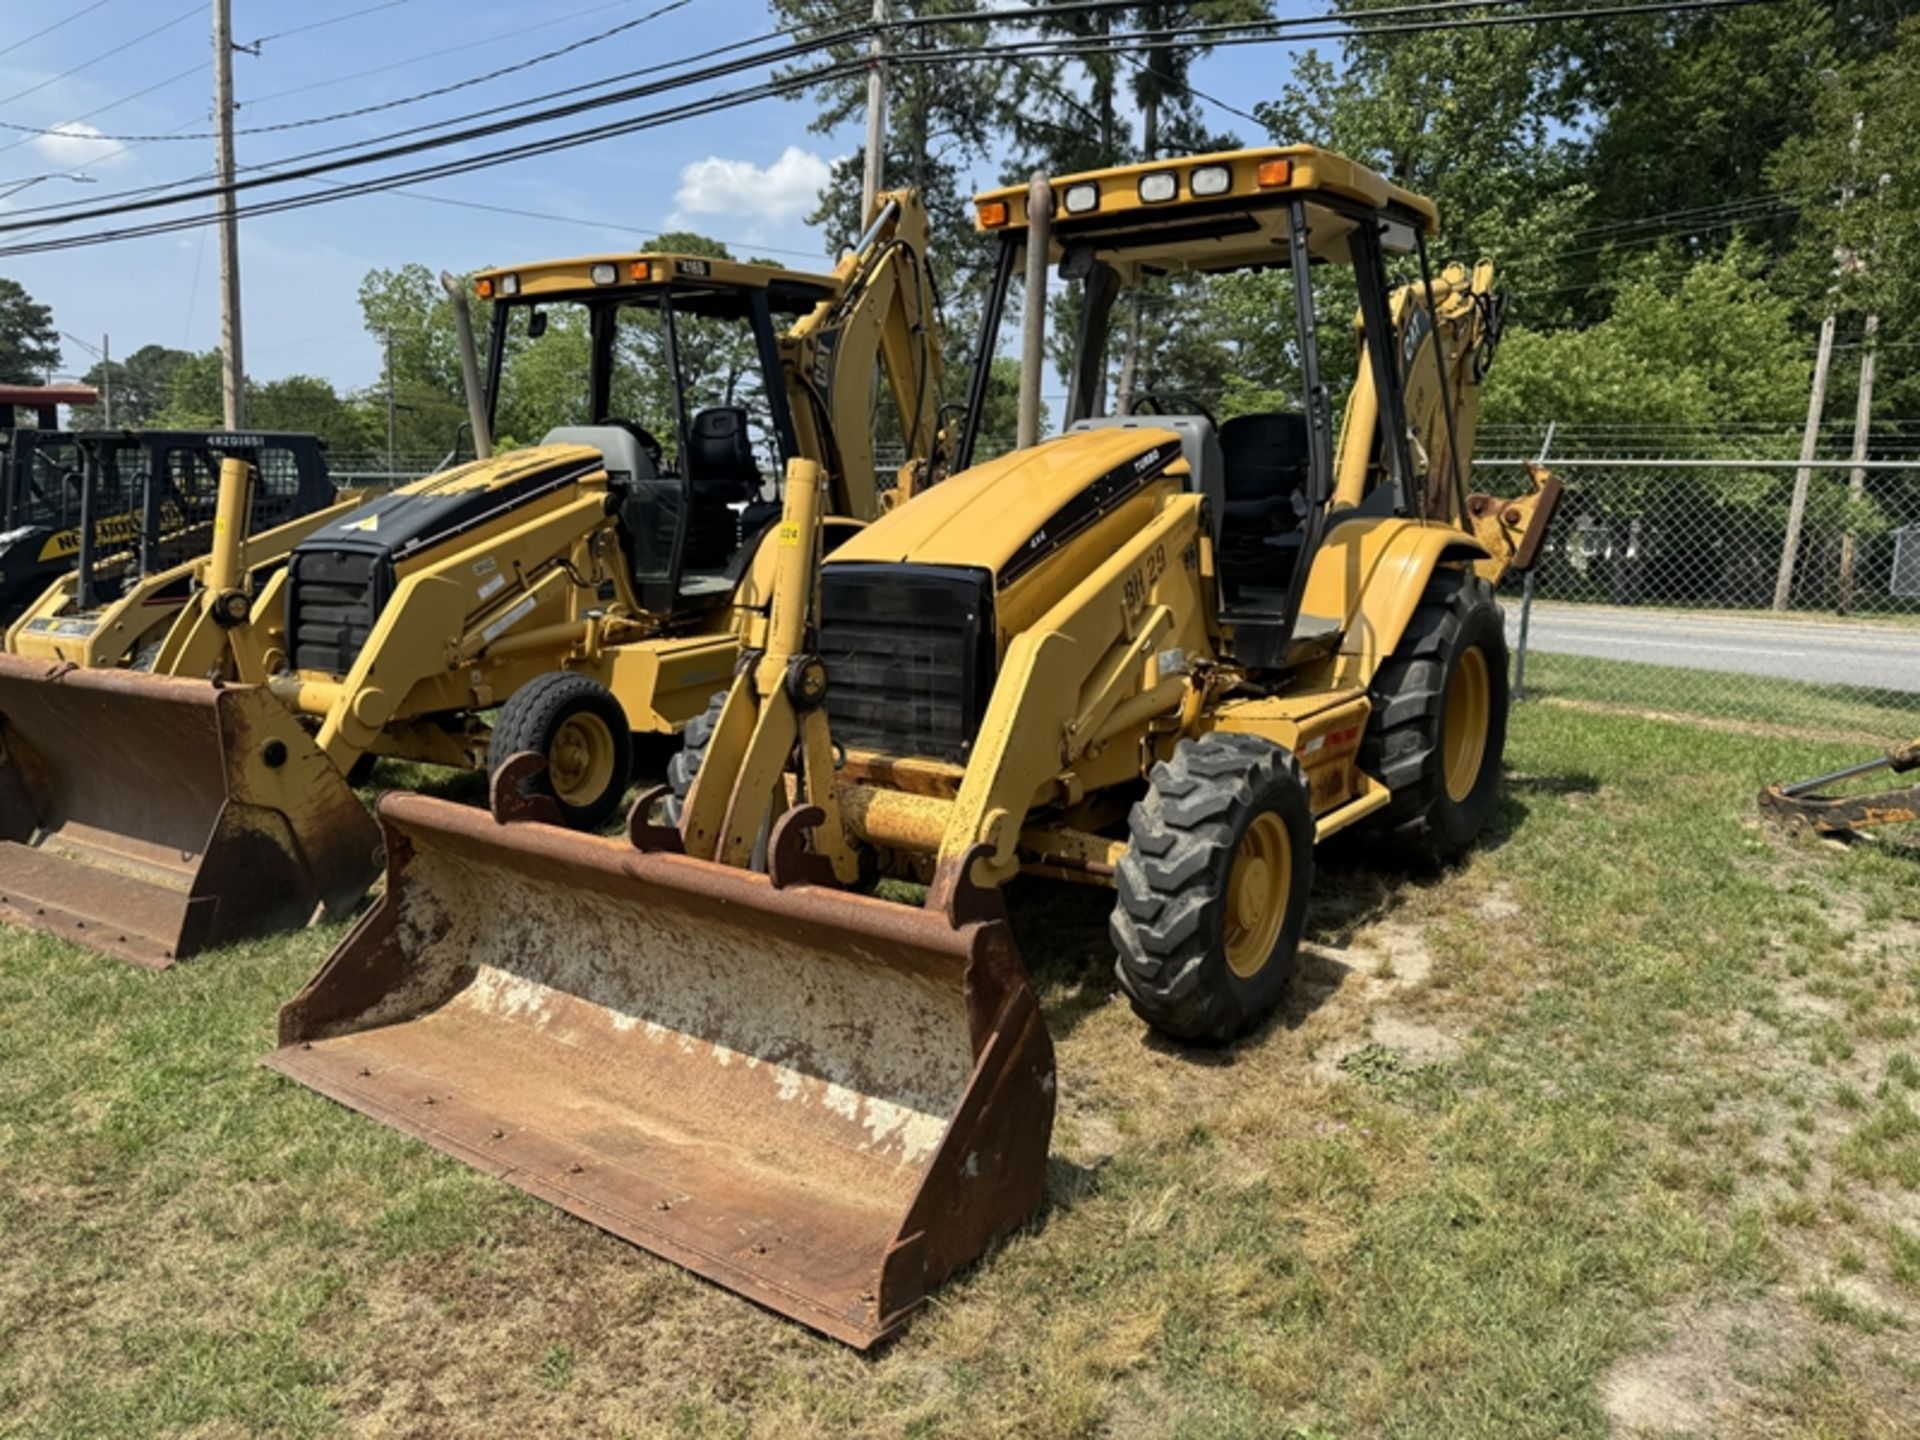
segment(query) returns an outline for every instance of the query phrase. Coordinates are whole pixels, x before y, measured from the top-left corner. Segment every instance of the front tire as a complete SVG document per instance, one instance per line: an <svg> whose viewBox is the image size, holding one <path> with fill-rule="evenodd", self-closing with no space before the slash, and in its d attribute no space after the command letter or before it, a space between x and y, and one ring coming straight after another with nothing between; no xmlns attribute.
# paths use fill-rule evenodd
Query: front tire
<svg viewBox="0 0 1920 1440"><path fill-rule="evenodd" d="M559 672L536 677L511 695L500 711L489 746L489 776L512 754L528 750L546 757L549 769L540 784L559 807L564 825L577 830L597 830L613 815L624 795L632 768L632 739L625 713L611 692L589 676Z"/></svg>
<svg viewBox="0 0 1920 1440"><path fill-rule="evenodd" d="M1508 658L1503 620L1490 585L1469 571L1436 571L1396 650L1376 674L1372 689L1373 711L1359 752L1362 769L1388 785L1394 796L1377 821L1403 856L1434 865L1455 861L1477 839L1497 799L1509 711Z"/></svg>
<svg viewBox="0 0 1920 1440"><path fill-rule="evenodd" d="M1117 952L1116 974L1136 1013L1162 1033L1184 1041L1223 1043L1253 1027L1280 1003L1290 979L1305 922L1314 869L1314 831L1308 789L1298 762L1288 750L1252 735L1216 732L1180 743L1172 759L1154 766L1147 796L1131 809L1131 841L1116 870L1116 903L1109 929Z"/></svg>

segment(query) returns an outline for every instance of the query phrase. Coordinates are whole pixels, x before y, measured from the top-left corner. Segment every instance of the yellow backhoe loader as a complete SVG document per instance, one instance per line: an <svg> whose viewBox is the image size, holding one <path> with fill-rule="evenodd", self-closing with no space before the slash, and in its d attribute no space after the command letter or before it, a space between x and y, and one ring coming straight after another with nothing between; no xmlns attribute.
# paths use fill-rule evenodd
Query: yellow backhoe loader
<svg viewBox="0 0 1920 1440"><path fill-rule="evenodd" d="M880 513L872 434L876 360L884 363L912 462L932 460L941 365L921 206L912 191L884 196L861 243L828 275L688 255L624 254L483 271L474 287L494 308L486 377L475 389L483 458L374 499L315 531L254 588L241 529L228 523L198 600L168 632L152 668L161 682L21 658L0 657L0 915L57 930L135 962L161 967L197 949L353 908L378 870L376 834L345 778L372 755L475 768L521 749L542 752L549 765L536 782L568 824L591 830L614 812L628 784L634 734L672 737L727 682L772 570L759 542L777 510L760 457L817 459L830 478L829 508L842 528ZM557 427L533 448L486 455L505 385L570 380L570 405L595 423ZM222 516L244 514L249 476L237 465L223 479ZM628 417L653 416L661 437Z"/></svg>
<svg viewBox="0 0 1920 1440"><path fill-rule="evenodd" d="M1496 797L1506 713L1506 650L1491 583L1536 553L1558 489L1543 471L1511 502L1469 492L1472 422L1501 319L1489 264L1431 272L1434 206L1335 154L1302 145L1163 161L1069 177L979 198L980 223L999 242L954 473L829 552L806 505L809 471L791 469L772 609L731 686L692 727L672 784L637 801L625 840L567 834L526 790L542 758L515 756L495 778L492 818L418 796L389 796L379 808L389 859L387 892L282 1015L273 1067L800 1320L862 1347L896 1331L934 1286L1040 1204L1055 1088L1051 1048L1000 904L1000 885L1022 872L1116 887L1112 933L1121 983L1147 1021L1179 1039L1213 1043L1244 1034L1281 1000L1303 926L1318 840L1366 822L1418 854L1451 858L1473 841ZM1216 423L1200 403L1138 397L1152 415L1094 415L1113 299L1144 278L1274 271L1275 316L1298 353L1300 407ZM970 467L1007 292L1027 250L1080 288L1066 433ZM1339 448L1318 358L1321 277L1337 269L1358 289L1361 367L1345 400ZM877 874L929 882L920 907L856 893ZM1026 286L1030 337L1046 314L1045 268Z"/></svg>

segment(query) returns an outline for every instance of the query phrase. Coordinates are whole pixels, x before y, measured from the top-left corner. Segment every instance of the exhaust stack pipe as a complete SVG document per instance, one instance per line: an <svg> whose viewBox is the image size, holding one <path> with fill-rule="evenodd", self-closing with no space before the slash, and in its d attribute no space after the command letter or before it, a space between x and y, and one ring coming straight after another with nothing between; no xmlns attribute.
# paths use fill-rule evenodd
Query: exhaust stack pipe
<svg viewBox="0 0 1920 1440"><path fill-rule="evenodd" d="M1041 387L1045 358L1046 295L1052 211L1052 188L1046 176L1037 170L1032 176L1028 194L1028 227L1020 385L1018 401L1017 448L1025 449L1039 440Z"/></svg>
<svg viewBox="0 0 1920 1440"><path fill-rule="evenodd" d="M465 287L448 272L442 271L440 280L450 299L454 317L463 383L478 460L490 458L493 452L486 400L481 383L469 301Z"/></svg>

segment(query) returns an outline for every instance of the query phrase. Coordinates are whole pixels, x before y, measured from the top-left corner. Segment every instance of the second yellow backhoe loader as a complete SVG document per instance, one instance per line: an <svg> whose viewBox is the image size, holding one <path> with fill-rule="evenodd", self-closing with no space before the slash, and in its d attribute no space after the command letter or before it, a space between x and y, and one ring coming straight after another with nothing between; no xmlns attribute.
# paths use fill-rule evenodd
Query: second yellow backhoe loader
<svg viewBox="0 0 1920 1440"><path fill-rule="evenodd" d="M485 448L507 386L563 383L565 405L586 423L555 426L537 446L482 458L373 499L315 531L255 587L240 526L227 522L196 600L168 633L147 678L0 656L0 915L52 929L141 964L163 966L197 949L353 908L378 870L376 835L345 778L374 755L473 768L531 749L549 762L535 784L569 825L591 830L614 813L628 784L634 734L672 737L728 681L772 568L761 541L779 506L767 482L796 457L820 462L837 526L868 520L881 511L871 432L877 361L884 364L912 463L932 460L941 364L921 205L911 191L884 196L862 241L827 275L690 255L621 254L482 271L474 286L493 308L485 381L474 384L476 433ZM222 477L222 517L244 515L254 476L235 464Z"/></svg>
<svg viewBox="0 0 1920 1440"><path fill-rule="evenodd" d="M936 1285L1040 1204L1055 1085L1051 1048L1001 907L999 886L1021 872L1113 886L1116 972L1140 1014L1173 1037L1212 1044L1243 1034L1278 1004L1294 964L1320 839L1361 824L1434 859L1458 855L1484 824L1499 783L1507 698L1505 640L1490 584L1536 554L1558 487L1543 471L1516 501L1469 492L1472 422L1500 324L1490 265L1430 270L1435 207L1338 155L1294 145L1079 174L978 199L981 225L999 242L955 473L828 551L807 466L791 467L772 604L731 685L693 725L672 785L637 801L624 840L568 833L527 785L545 761L517 755L495 777L492 818L420 796L388 796L379 809L390 861L386 893L283 1013L272 1067L787 1314L861 1347L896 1331ZM1263 271L1298 358L1300 406L1215 424L1200 403L1142 402L1154 415L1094 414L1114 297L1149 276ZM1028 250L1080 289L1066 434L969 467L1010 284ZM1360 362L1335 446L1331 399L1318 367L1319 278L1337 266L1358 288ZM879 875L928 881L921 906L856 893ZM1030 331L1046 313L1045 268L1027 284ZM1388 264L1419 267L1396 287Z"/></svg>

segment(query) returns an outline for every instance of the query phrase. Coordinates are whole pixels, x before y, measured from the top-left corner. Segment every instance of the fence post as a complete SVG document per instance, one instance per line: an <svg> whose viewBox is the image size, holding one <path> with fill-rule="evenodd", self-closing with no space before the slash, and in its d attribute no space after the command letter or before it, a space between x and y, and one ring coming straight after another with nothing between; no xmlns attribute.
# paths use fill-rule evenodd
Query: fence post
<svg viewBox="0 0 1920 1440"><path fill-rule="evenodd" d="M1530 615L1534 592L1534 568L1530 566L1523 576L1522 606L1513 691L1513 698L1520 701L1526 699L1525 678L1530 626ZM1538 463L1544 463L1550 451L1556 422L1550 422L1538 456Z"/></svg>

